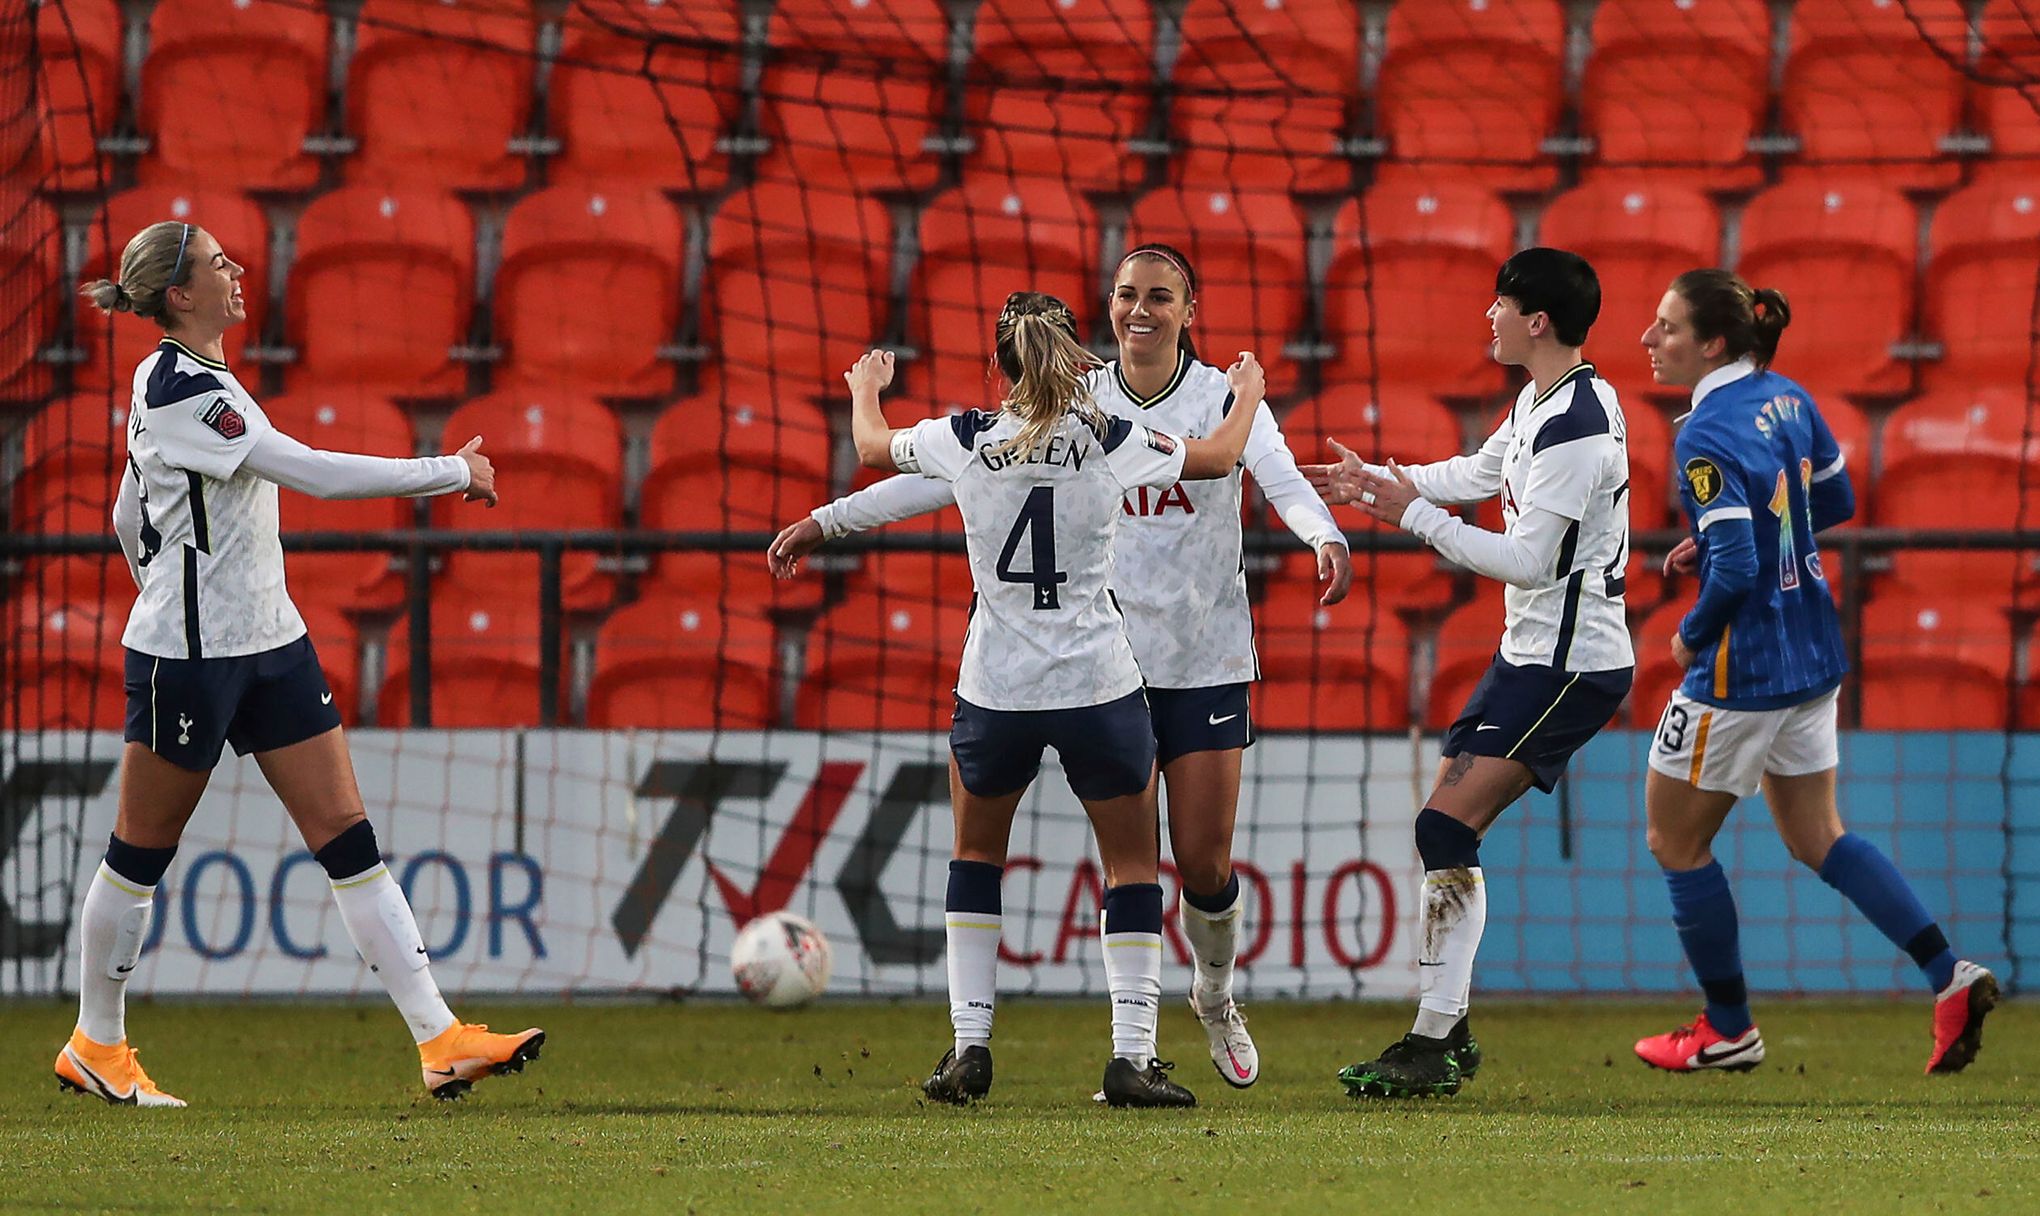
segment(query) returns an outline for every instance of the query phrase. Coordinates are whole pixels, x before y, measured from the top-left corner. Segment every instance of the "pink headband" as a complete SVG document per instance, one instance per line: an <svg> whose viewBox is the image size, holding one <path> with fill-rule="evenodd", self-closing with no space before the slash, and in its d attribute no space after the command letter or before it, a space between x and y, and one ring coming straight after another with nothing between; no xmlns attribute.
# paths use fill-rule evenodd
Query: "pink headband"
<svg viewBox="0 0 2040 1216"><path fill-rule="evenodd" d="M1146 256L1158 258L1176 270L1188 287L1192 281L1190 274L1184 266L1174 258L1158 249L1150 248L1141 248L1130 252L1123 257L1120 268L1135 257Z"/></svg>

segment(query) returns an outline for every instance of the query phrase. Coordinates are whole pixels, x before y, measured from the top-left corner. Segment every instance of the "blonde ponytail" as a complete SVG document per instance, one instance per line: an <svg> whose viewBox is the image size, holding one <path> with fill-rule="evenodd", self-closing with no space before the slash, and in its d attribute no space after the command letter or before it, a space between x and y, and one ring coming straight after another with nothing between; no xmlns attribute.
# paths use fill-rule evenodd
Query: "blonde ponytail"
<svg viewBox="0 0 2040 1216"><path fill-rule="evenodd" d="M997 362L1012 386L1004 407L1022 420L1022 429L1002 447L1002 455L1023 461L1044 444L1064 417L1072 412L1096 431L1106 423L1092 396L1086 378L1105 363L1077 340L1074 314L1060 300L1042 293L1024 292L1011 295L997 325Z"/></svg>

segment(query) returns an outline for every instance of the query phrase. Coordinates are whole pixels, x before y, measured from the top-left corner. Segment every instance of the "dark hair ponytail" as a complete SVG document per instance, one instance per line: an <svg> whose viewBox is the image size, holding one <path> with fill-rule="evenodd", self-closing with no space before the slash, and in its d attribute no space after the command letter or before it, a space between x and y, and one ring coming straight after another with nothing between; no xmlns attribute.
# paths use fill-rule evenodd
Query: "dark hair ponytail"
<svg viewBox="0 0 2040 1216"><path fill-rule="evenodd" d="M1165 265L1177 272L1184 279L1187 303L1194 303L1197 295L1197 285L1195 273L1187 256L1172 246L1158 242L1149 242L1134 246L1122 259L1121 266L1137 257ZM1194 361L1199 357L1187 324L1179 329L1177 349Z"/></svg>
<svg viewBox="0 0 2040 1216"><path fill-rule="evenodd" d="M1784 330L1790 324L1791 314L1788 302L1782 292L1771 288L1753 290L1753 321L1755 345L1752 352L1759 367L1767 369L1774 359Z"/></svg>
<svg viewBox="0 0 2040 1216"><path fill-rule="evenodd" d="M1695 333L1704 342L1719 338L1724 341L1724 353L1732 360L1748 357L1761 369L1767 369L1775 357L1783 332L1790 322L1790 307L1783 293L1773 288L1755 289L1737 275L1724 269L1710 268L1687 271L1677 277L1670 287L1687 303Z"/></svg>

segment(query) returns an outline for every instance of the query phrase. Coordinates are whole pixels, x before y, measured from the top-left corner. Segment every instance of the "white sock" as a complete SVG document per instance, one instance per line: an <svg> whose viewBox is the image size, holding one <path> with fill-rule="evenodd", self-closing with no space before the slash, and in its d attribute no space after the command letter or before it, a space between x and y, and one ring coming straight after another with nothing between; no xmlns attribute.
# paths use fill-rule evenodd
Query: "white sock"
<svg viewBox="0 0 2040 1216"><path fill-rule="evenodd" d="M1193 993L1201 1009L1216 1008L1231 998L1240 927L1243 915L1243 899L1236 894L1228 906L1217 912L1207 912L1192 905L1187 898L1179 898L1179 919L1192 953L1195 970L1195 987Z"/></svg>
<svg viewBox="0 0 2040 1216"><path fill-rule="evenodd" d="M366 872L332 882L334 895L351 941L383 985L407 1023L417 1043L425 1043L450 1029L456 1020L434 981L415 917L401 889L385 865L379 863Z"/></svg>
<svg viewBox="0 0 2040 1216"><path fill-rule="evenodd" d="M1102 933L1104 962L1112 1008L1113 1055L1126 1058L1144 1069L1156 1055L1156 1036L1161 988L1162 934L1154 932Z"/></svg>
<svg viewBox="0 0 2040 1216"><path fill-rule="evenodd" d="M1472 969L1485 924L1486 895L1482 868L1474 867L1427 871L1422 885L1421 904L1422 943L1419 958L1420 1002L1413 1032L1432 1038L1444 1038L1469 1008Z"/></svg>
<svg viewBox="0 0 2040 1216"><path fill-rule="evenodd" d="M958 1057L970 1046L988 1046L993 1025L998 951L1002 933L1001 913L950 911L946 913L947 968L951 1018Z"/></svg>
<svg viewBox="0 0 2040 1216"><path fill-rule="evenodd" d="M149 927L154 887L141 887L115 873L103 861L88 888L80 922L81 965L79 1029L93 1042L112 1047L125 1039L124 1007L127 978L136 965Z"/></svg>

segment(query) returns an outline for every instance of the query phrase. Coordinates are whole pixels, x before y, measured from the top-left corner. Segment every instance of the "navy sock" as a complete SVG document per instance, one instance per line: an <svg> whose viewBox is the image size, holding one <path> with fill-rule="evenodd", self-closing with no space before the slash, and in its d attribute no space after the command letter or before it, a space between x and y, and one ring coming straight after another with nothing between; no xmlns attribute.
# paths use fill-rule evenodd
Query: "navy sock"
<svg viewBox="0 0 2040 1216"><path fill-rule="evenodd" d="M1239 897L1240 885L1237 872L1230 874L1227 883L1214 895L1200 895L1186 886L1182 890L1183 899L1192 907L1200 911L1215 915L1225 911L1236 903Z"/></svg>
<svg viewBox="0 0 2040 1216"><path fill-rule="evenodd" d="M1819 871L1821 879L1849 899L1892 943L1908 953L1928 979L1933 991L1938 992L1952 980L1956 959L1945 938L1895 865L1872 843L1849 832L1835 841Z"/></svg>
<svg viewBox="0 0 2040 1216"><path fill-rule="evenodd" d="M369 821L362 819L322 846L313 857L325 870L332 881L337 882L363 874L382 862L375 834Z"/></svg>
<svg viewBox="0 0 2040 1216"><path fill-rule="evenodd" d="M1476 867L1480 865L1478 850L1480 838L1475 829L1444 813L1428 807L1420 811L1414 825L1415 842L1425 871Z"/></svg>
<svg viewBox="0 0 2040 1216"><path fill-rule="evenodd" d="M152 888L158 885L178 850L175 845L165 848L143 848L122 840L116 835L110 834L104 861L112 871L137 886Z"/></svg>
<svg viewBox="0 0 2040 1216"><path fill-rule="evenodd" d="M1739 933L1736 906L1725 874L1716 860L1690 871L1663 871L1671 898L1675 926L1685 953L1706 996L1706 1018L1716 1031L1730 1038L1741 1036L1753 1024L1739 952Z"/></svg>
<svg viewBox="0 0 2040 1216"><path fill-rule="evenodd" d="M1002 883L1003 867L996 864L958 859L950 862L945 904L945 911L999 915L1002 911Z"/></svg>
<svg viewBox="0 0 2040 1216"><path fill-rule="evenodd" d="M1146 933L1159 934L1163 931L1161 887L1158 883L1120 884L1106 890L1103 901L1104 931L1107 935L1122 933Z"/></svg>

